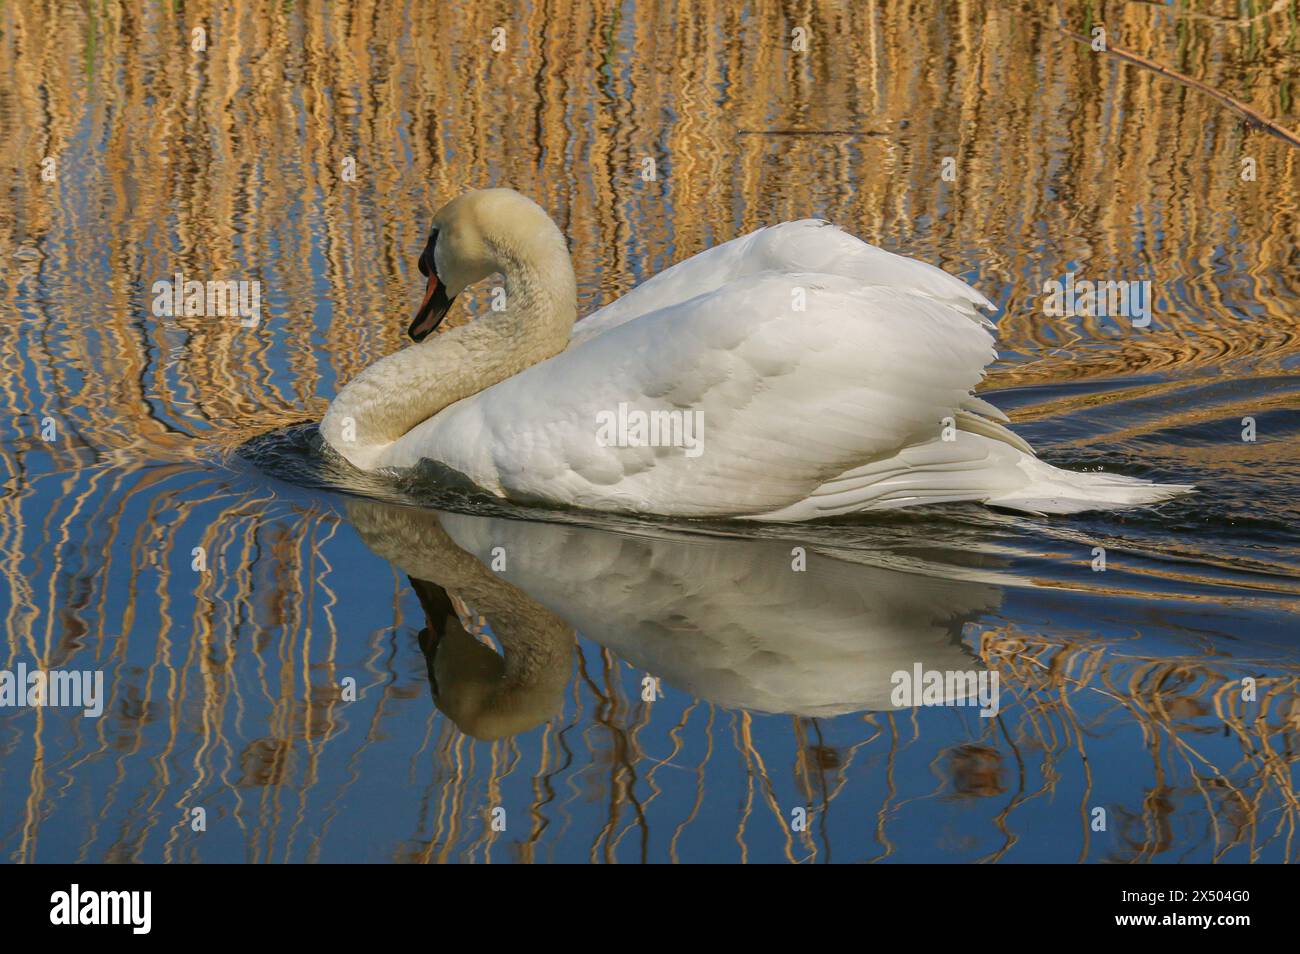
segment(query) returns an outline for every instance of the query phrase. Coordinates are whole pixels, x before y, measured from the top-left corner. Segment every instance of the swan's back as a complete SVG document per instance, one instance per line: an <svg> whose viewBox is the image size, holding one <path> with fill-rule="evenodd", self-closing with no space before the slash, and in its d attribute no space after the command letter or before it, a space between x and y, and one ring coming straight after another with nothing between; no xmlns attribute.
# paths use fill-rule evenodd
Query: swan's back
<svg viewBox="0 0 1300 954"><path fill-rule="evenodd" d="M636 318L713 291L732 281L761 273L824 274L854 279L865 286L886 287L944 303L975 318L979 308L993 308L988 299L959 279L937 267L877 248L822 220L806 219L764 228L709 249L668 268L576 324L572 341L576 345Z"/></svg>

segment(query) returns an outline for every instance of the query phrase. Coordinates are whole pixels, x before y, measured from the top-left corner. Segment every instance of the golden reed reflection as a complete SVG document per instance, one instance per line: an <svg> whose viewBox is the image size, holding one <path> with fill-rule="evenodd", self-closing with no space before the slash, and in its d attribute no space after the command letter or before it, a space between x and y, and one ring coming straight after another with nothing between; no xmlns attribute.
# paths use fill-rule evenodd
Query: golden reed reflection
<svg viewBox="0 0 1300 954"><path fill-rule="evenodd" d="M0 5L0 170L9 186L0 213L1 576L8 591L5 654L55 667L90 657L113 671L109 717L56 744L40 709L24 757L5 757L4 781L25 774L20 824L2 840L13 861L33 860L79 769L106 760L116 767L78 841L81 860L137 860L160 834L169 862L200 857L179 810L199 793L225 793L218 810L245 831L248 861L318 856L404 693L386 639L403 620L401 579L377 602L361 688L382 698L356 748L340 693L339 594L349 571L328 560L341 519L331 508L288 503L272 488L253 494L191 468L212 445L318 415L339 383L398 346L416 291L414 264L431 211L464 188L509 183L548 207L570 239L585 313L671 261L765 224L815 213L866 238L964 273L1004 307L996 388L1169 372L1169 377L1123 382L1125 400L1158 400L1203 375L1293 373L1300 316L1300 153L1191 90L1095 56L1055 28L1102 22L1130 49L1206 81L1297 130L1296 3L1274 3L1246 18L1227 0L1172 11L1144 3L888 2L865 4L576 1L420 4L35 1ZM896 764L921 737L915 713L866 714L864 739L842 748L821 740L818 716L793 716L794 758L759 751L750 714L699 701L684 708L666 751L648 752L648 709L623 691L619 657L606 649L575 660L575 679L546 687L545 707L563 703L531 765L510 736L477 743L430 711L417 759L436 762L404 861L486 860L503 850L475 815L488 793L525 776L534 800L520 860L543 860L585 802L606 806L588 854L609 861L628 843L648 844L649 810L677 774L694 784L689 810L666 822L674 861L700 820L709 773L733 758L745 782L734 837L741 855L764 814L789 833L774 793L790 777L807 804L833 806L859 764L882 766L889 792L869 823L883 859L897 850ZM1016 842L1016 807L1054 793L1051 771L1036 785L997 756L997 737L1054 765L1084 757L1091 738L1074 701L1100 692L1137 724L1161 785L1126 820L1127 860L1148 860L1170 847L1171 806L1193 796L1209 806L1212 851L1294 849L1297 674L1262 680L1260 712L1233 703L1228 675L1201 656L1114 657L1101 637L1069 644L1012 629L982 634L979 658L1008 672L1023 706L936 762L934 798L1005 798L997 858ZM1151 278L1161 297L1154 326L1139 336L1097 319L1045 322L1037 300L1042 281L1074 268L1097 276ZM149 313L151 282L177 273L263 281L267 304L261 325ZM1261 410L1227 399L1212 405L1174 401L1126 424L1134 434ZM1239 762L1211 765L1197 743L1211 712L1240 744ZM1018 407L1017 420L1046 420L1087 405L1089 394L1051 392ZM823 859L830 843L815 830L784 837L787 860ZM32 436L50 416L71 438L47 445ZM189 547L203 546L212 574L191 580ZM808 28L808 53L791 54L792 27ZM1206 446L1188 452L1223 469L1235 466ZM321 778L327 754L348 764L342 777ZM938 175L947 156L959 159L955 184ZM492 52L493 27L506 25L507 51ZM688 729L705 740L681 765ZM190 30L202 25L209 46L193 51ZM1244 158L1257 163L1258 181L1241 180Z"/></svg>

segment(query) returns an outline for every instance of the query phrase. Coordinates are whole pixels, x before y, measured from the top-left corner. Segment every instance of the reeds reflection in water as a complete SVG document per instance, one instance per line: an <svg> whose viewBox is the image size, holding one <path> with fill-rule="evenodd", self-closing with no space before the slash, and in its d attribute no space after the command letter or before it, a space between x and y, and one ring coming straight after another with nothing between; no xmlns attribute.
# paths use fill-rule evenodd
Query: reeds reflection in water
<svg viewBox="0 0 1300 954"><path fill-rule="evenodd" d="M1300 314L1300 153L1193 90L1094 54L1056 29L1104 23L1115 43L1207 82L1295 130L1298 13L1294 1L1241 12L1235 3L642 3L420 4L36 2L0 7L0 161L7 187L0 209L0 457L0 552L6 664L104 670L110 701L99 721L52 709L0 710L0 851L10 860L1072 860L1294 860L1297 654L1297 321ZM339 383L398 346L419 287L414 265L433 209L463 188L508 183L547 206L570 238L584 313L679 258L762 225L812 214L964 276L998 302L1001 359L988 380L1022 433L1060 464L1127 468L1199 484L1198 498L1156 511L1048 523L961 513L791 531L526 523L509 514L412 511L280 481L224 452L263 432L318 417ZM575 634L571 672L547 684L539 722L498 724L476 741L466 715L488 716L449 679L430 700L426 606L407 574L457 599L471 634L492 635L490 605L404 563L395 528L411 512L461 530L451 554L481 565L476 533L549 543L504 581ZM996 720L962 709L885 710L863 686L865 642L826 642L841 622L858 634L872 611L940 654L1001 672L1006 704ZM1044 319L1041 284L1068 272L1153 282L1155 319L1142 333L1108 319ZM152 314L152 282L176 274L262 281L262 322ZM760 632L746 631L716 603L750 580L773 601ZM810 575L796 582L758 572L798 544L812 548ZM605 553L612 561L557 595L558 570ZM903 599L911 585L942 611L927 615ZM794 806L812 809L807 832L790 831ZM1106 574L1091 572L1092 546L1111 555ZM645 678L660 678L662 699L642 701ZM704 654L696 630L741 674ZM207 809L207 832L189 827L193 806ZM789 47L795 25L812 38L805 52ZM646 579L674 583L658 606ZM1096 806L1110 813L1106 833L1089 825ZM1259 680L1255 702L1240 699L1245 676ZM938 175L944 157L957 158L955 182ZM752 660L726 641L758 639ZM486 823L504 805L506 832ZM1239 439L1248 415L1260 439Z"/></svg>

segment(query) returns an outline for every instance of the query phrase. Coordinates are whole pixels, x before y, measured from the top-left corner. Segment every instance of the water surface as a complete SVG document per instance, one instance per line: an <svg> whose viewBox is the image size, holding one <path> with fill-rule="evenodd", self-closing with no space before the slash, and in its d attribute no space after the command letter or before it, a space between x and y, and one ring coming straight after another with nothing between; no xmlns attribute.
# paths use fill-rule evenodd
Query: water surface
<svg viewBox="0 0 1300 954"><path fill-rule="evenodd" d="M54 708L0 708L0 855L11 861L1287 861L1296 859L1300 577L1300 343L1300 152L1201 93L1091 52L1056 29L1105 23L1113 43L1207 82L1294 130L1300 23L1294 4L1223 3L1090 3L1062 12L1033 3L880 4L660 3L413 4L24 2L0 8L0 128L6 192L0 204L0 587L4 664L104 672L107 702L99 720ZM465 188L508 184L538 199L569 235L584 314L682 257L766 224L814 215L963 276L997 303L1000 356L983 390L1050 462L1196 484L1200 493L1147 510L1043 520L959 507L802 527L665 523L522 511L425 487L360 481L314 457L311 426L342 382L397 347L423 287L415 266L434 209ZM1067 275L1152 282L1152 322L1045 316L1042 283ZM894 708L889 676L914 665L999 673L1002 695L995 719L964 706ZM262 321L154 315L152 283L174 276L261 281ZM483 290L458 299L454 321L489 306ZM790 50L793 28L807 28L808 50Z"/></svg>

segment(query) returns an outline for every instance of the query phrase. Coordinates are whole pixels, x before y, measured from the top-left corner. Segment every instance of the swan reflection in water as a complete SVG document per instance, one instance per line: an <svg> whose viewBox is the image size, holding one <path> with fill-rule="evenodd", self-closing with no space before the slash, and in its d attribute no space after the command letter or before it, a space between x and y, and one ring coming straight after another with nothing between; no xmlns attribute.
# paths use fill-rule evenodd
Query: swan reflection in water
<svg viewBox="0 0 1300 954"><path fill-rule="evenodd" d="M574 665L577 632L668 686L723 707L812 717L891 709L896 671L981 671L986 667L962 642L963 627L998 607L1002 591L989 583L912 573L856 562L824 549L801 548L791 540L720 538L668 531L637 533L417 509L355 498L347 503L348 516L368 547L408 576L427 618L420 639L435 703L465 734L484 740L520 734L559 714ZM501 649L499 653L468 631L454 601L485 622ZM945 703L979 704L958 690Z"/></svg>

